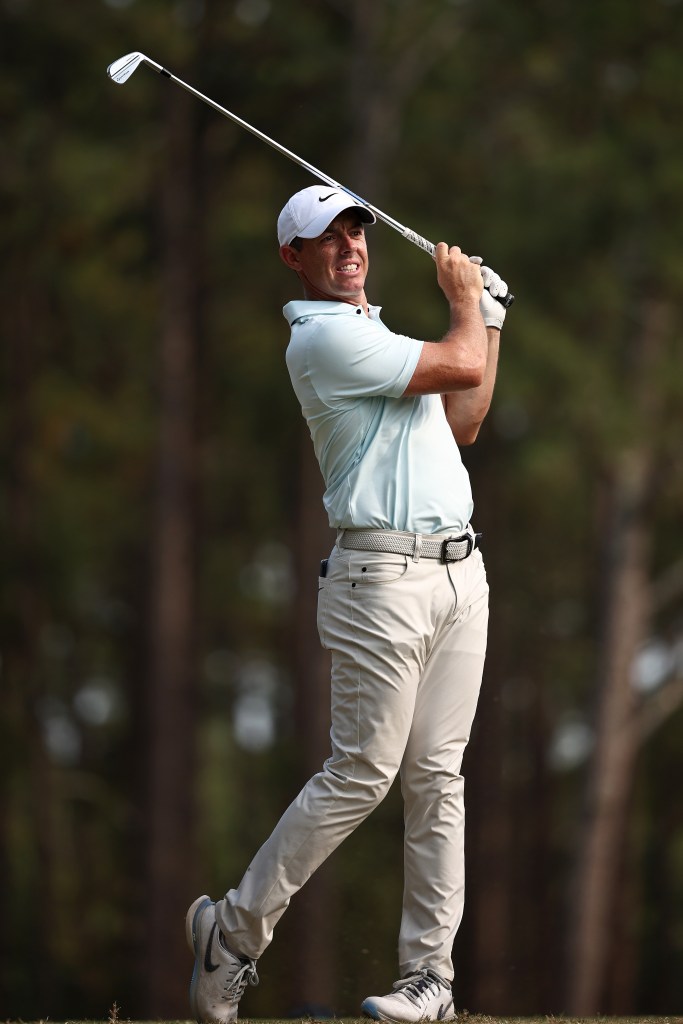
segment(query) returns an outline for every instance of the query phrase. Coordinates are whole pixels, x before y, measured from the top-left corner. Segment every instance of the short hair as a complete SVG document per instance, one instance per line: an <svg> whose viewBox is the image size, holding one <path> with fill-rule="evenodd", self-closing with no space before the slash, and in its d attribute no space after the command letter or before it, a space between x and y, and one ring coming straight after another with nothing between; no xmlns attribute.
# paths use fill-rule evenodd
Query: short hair
<svg viewBox="0 0 683 1024"><path fill-rule="evenodd" d="M290 243L291 247L293 247L296 251L301 252L303 247L303 240L299 236L295 236Z"/></svg>

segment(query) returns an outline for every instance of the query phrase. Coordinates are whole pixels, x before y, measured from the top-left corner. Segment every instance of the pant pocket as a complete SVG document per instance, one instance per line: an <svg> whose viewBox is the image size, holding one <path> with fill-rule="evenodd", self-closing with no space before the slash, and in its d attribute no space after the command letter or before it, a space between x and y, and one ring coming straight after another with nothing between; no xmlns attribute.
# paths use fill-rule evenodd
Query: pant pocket
<svg viewBox="0 0 683 1024"><path fill-rule="evenodd" d="M408 559L406 555L381 552L352 552L350 560L350 580L353 586L365 586L382 585L395 582L405 575L408 567Z"/></svg>

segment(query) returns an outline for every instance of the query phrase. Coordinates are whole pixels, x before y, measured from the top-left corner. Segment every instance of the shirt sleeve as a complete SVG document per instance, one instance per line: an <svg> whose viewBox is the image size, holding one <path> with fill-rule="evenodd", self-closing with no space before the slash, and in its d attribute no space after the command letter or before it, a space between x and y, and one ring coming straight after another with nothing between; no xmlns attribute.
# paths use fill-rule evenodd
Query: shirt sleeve
<svg viewBox="0 0 683 1024"><path fill-rule="evenodd" d="M381 396L397 398L401 396L411 379L422 350L423 341L395 334L381 324L360 316L356 318L344 317L323 317L311 340L308 357L310 379L320 399L328 405L339 400Z"/></svg>

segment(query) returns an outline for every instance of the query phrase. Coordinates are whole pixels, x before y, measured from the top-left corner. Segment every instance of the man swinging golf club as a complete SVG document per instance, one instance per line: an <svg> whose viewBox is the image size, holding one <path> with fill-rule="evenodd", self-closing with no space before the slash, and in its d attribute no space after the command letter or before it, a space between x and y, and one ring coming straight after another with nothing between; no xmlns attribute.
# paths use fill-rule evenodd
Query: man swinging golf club
<svg viewBox="0 0 683 1024"><path fill-rule="evenodd" d="M375 1020L410 1022L452 1019L453 940L462 917L464 896L464 781L459 771L476 709L485 655L488 615L488 587L477 535L471 526L472 494L458 446L472 443L489 408L496 374L499 338L508 286L478 259L440 242L435 251L437 281L450 307L449 327L440 342L421 341L389 331L365 296L368 261L365 228L375 215L343 190L316 184L293 195L282 211L277 224L281 258L302 282L304 299L284 306L292 335L285 360L307 422L325 483L324 504L338 537L319 578L318 628L322 645L331 651L331 753L321 770L303 788L252 861L239 885L217 902L203 895L187 911L187 937L195 956L190 1003L199 1022L232 1022L247 984L257 982L255 963L272 940L274 927L293 896L334 849L372 812L399 774L404 806L404 892L398 948L399 979L390 994L366 998L361 1011Z"/></svg>

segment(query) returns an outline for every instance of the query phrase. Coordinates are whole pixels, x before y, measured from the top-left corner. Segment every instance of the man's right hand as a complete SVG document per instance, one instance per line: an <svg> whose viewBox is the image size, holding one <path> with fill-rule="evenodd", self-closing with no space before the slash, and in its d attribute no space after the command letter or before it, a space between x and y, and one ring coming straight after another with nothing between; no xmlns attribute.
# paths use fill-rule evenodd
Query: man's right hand
<svg viewBox="0 0 683 1024"><path fill-rule="evenodd" d="M458 246L449 246L444 242L439 242L436 247L434 257L437 268L437 281L450 305L469 304L473 302L478 305L483 289L483 281L480 269L477 265L471 262Z"/></svg>
<svg viewBox="0 0 683 1024"><path fill-rule="evenodd" d="M450 322L448 330L439 342L425 341L412 377L404 393L408 395L425 394L445 394L479 388L484 380L488 356L488 339L478 304L483 290L483 281L479 266L469 260L457 246L449 247L441 241L436 247L434 257L437 268L437 280L450 306Z"/></svg>

